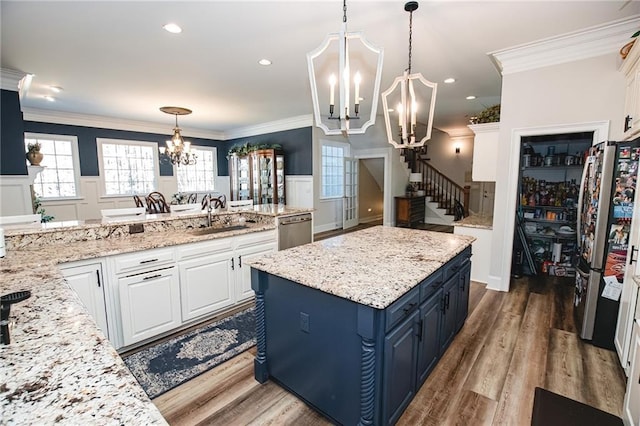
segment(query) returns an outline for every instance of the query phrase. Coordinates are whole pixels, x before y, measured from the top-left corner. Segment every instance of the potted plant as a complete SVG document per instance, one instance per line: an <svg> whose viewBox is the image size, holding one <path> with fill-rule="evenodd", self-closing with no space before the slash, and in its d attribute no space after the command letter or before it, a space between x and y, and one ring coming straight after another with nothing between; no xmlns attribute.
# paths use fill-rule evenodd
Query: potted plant
<svg viewBox="0 0 640 426"><path fill-rule="evenodd" d="M28 151L27 150L26 157L32 166L39 166L43 158L43 155L40 151L41 145L37 142L33 143L28 143L27 147Z"/></svg>
<svg viewBox="0 0 640 426"><path fill-rule="evenodd" d="M471 124L479 124L499 122L500 120L500 103L486 108L480 112L477 116L470 118Z"/></svg>

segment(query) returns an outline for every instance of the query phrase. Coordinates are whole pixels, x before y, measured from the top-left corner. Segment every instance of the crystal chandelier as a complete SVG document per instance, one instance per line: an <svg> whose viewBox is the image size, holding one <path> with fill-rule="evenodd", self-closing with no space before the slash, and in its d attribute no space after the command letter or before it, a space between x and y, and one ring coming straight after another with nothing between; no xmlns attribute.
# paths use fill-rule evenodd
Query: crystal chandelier
<svg viewBox="0 0 640 426"><path fill-rule="evenodd" d="M408 67L404 72L402 76L396 77L391 87L382 93L382 99L388 142L397 148L413 148L423 146L425 142L431 138L437 88L437 84L426 79L419 73L412 74L411 64L412 56L412 19L413 13L418 7L418 3L414 1L405 3L404 10L409 12L409 46ZM391 116L393 105L397 114L397 118Z"/></svg>
<svg viewBox="0 0 640 426"><path fill-rule="evenodd" d="M383 49L375 46L366 40L361 32L347 32L347 13L346 0L343 0L343 22L340 32L328 34L320 46L307 54L308 67L314 112L315 125L323 130L326 135L364 134L367 128L375 123L383 59ZM338 102L336 112L336 99Z"/></svg>
<svg viewBox="0 0 640 426"><path fill-rule="evenodd" d="M166 141L166 147L160 147L159 151L161 155L165 156L175 165L192 165L196 163L197 155L190 150L191 142L185 141L180 133L181 130L178 126L178 115L187 115L193 113L189 109L180 107L166 106L159 109L165 113L175 115L176 123L174 129L174 133L171 139Z"/></svg>

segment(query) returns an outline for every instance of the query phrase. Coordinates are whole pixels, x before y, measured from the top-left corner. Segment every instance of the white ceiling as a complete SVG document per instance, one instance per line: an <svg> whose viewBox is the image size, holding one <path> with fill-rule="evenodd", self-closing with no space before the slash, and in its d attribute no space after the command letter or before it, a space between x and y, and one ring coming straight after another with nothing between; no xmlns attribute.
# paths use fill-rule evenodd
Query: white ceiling
<svg viewBox="0 0 640 426"><path fill-rule="evenodd" d="M160 106L173 105L191 108L194 114L179 118L186 135L192 129L223 132L312 113L306 55L323 41L326 34L340 30L342 19L341 1L126 1L2 1L0 5L1 21L1 67L36 75L21 106L173 125L173 119L159 111ZM489 52L578 30L640 13L640 1L422 1L414 16L412 69L439 83L434 126L446 131L464 128L470 115L500 101L501 77L488 56ZM363 31L368 40L385 49L381 92L407 67L408 35L408 15L403 8L405 1L368 1L348 0L348 30ZM45 100L49 85L61 86L64 90L53 103ZM167 33L161 26L174 21L184 29L179 35ZM274 64L265 68L256 62L268 57ZM458 80L452 86L441 82L450 75ZM466 95L477 95L476 101L466 101Z"/></svg>

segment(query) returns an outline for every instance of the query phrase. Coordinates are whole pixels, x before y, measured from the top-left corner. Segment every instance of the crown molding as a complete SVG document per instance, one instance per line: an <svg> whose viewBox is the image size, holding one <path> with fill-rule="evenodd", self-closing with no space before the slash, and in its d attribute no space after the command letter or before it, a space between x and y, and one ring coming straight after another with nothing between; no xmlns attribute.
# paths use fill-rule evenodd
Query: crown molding
<svg viewBox="0 0 640 426"><path fill-rule="evenodd" d="M171 125L101 116L75 113L43 109L29 108L23 108L24 121L32 121L59 124L101 128L157 134L170 134L172 127ZM223 132L213 131L198 129L182 129L182 135L186 137L200 138L218 140L224 140L225 136Z"/></svg>
<svg viewBox="0 0 640 426"><path fill-rule="evenodd" d="M493 132L499 131L500 127L500 122L494 122L490 123L486 123L470 125L466 126L475 134Z"/></svg>
<svg viewBox="0 0 640 426"><path fill-rule="evenodd" d="M226 140L259 135L281 131L291 130L296 128L309 127L313 125L313 114L306 114L308 115L303 115L256 125L235 129L225 132L225 138Z"/></svg>
<svg viewBox="0 0 640 426"><path fill-rule="evenodd" d="M20 81L29 74L21 71L3 68L0 68L0 87L2 90L6 90L18 92L20 89Z"/></svg>
<svg viewBox="0 0 640 426"><path fill-rule="evenodd" d="M640 15L634 15L630 17L558 36L544 39L488 53L499 72L504 75L585 59L617 52L621 47L629 41L631 36L637 29L640 24Z"/></svg>

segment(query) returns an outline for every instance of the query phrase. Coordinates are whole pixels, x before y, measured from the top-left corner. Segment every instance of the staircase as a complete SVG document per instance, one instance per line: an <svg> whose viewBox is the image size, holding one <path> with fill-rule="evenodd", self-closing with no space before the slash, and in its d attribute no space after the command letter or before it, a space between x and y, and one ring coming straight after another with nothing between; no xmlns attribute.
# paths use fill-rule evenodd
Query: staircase
<svg viewBox="0 0 640 426"><path fill-rule="evenodd" d="M418 186L418 190L424 190L427 197L426 204L426 212L425 223L451 225L454 221L462 218L468 216L469 196L470 186L462 187L450 179L445 175L427 162L429 159L426 155L427 146L424 146L416 149L404 149L402 153L412 172L422 174L422 181Z"/></svg>

